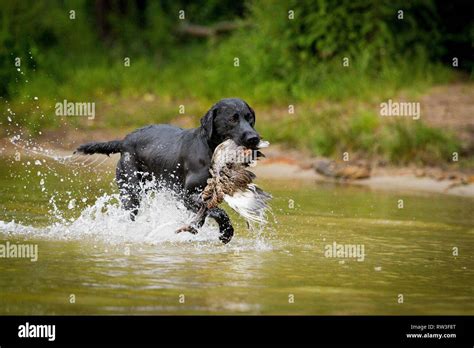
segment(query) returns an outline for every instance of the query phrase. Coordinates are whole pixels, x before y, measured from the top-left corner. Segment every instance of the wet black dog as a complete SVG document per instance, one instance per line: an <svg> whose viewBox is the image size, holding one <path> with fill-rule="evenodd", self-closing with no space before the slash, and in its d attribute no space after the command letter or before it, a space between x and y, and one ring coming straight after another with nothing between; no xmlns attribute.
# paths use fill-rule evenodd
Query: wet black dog
<svg viewBox="0 0 474 348"><path fill-rule="evenodd" d="M204 188L210 175L209 170L212 155L217 145L227 139L232 139L239 145L255 149L260 140L260 136L255 130L255 114L252 108L243 100L235 98L222 99L212 107L201 120L201 126L194 129L183 129L168 125L153 125L141 128L127 135L125 139L107 142L97 142L81 145L76 151L85 154L102 154L121 153L121 157L117 165L116 178L120 191L122 202L125 208L131 210L132 220L138 212L140 191L140 183L153 177L160 181L166 183L181 195L186 207L196 213L202 204L199 199L199 194ZM209 210L207 216L215 219L219 225L220 233L220 240L225 243L230 242L234 231L228 216L220 207ZM205 216L199 225L204 223Z"/></svg>

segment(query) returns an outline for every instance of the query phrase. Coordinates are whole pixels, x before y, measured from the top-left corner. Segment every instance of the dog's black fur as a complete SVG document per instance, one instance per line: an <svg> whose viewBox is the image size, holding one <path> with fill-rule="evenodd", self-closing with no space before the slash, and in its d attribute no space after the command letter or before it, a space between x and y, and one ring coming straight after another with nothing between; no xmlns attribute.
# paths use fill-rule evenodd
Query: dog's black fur
<svg viewBox="0 0 474 348"><path fill-rule="evenodd" d="M183 129L168 125L153 125L141 128L127 135L124 139L107 142L97 142L81 145L76 151L85 154L102 154L121 153L121 157L118 163L116 171L116 178L120 191L122 202L125 208L130 210L132 219L137 213L139 205L140 187L140 182L154 177L160 182L165 182L177 192L181 194L187 208L195 212L199 210L203 203L199 201L199 194L207 184L207 180L210 176L209 169L213 152L217 145L223 141L230 138L240 145L255 149L260 141L260 136L255 130L255 114L252 108L243 100L235 98L222 99L214 105L201 120L201 126L194 129ZM233 235L233 228L227 214L221 208L213 208L206 214L218 222L220 231L220 240L225 243L229 242ZM199 227L204 223L205 218L200 222Z"/></svg>

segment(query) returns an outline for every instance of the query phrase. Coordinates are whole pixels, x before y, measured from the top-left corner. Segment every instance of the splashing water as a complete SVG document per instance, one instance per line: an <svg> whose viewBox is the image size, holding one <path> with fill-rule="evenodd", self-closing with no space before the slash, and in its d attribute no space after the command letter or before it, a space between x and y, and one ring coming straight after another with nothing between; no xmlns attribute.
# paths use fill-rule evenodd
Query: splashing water
<svg viewBox="0 0 474 348"><path fill-rule="evenodd" d="M39 227L35 222L31 225L23 224L16 221L0 221L0 233L10 235L19 235L31 238L78 240L86 239L99 240L109 243L142 243L155 244L167 242L176 243L215 244L223 247L219 239L219 229L214 220L208 219L197 235L185 233L175 234L175 230L186 222L191 220L194 214L186 209L175 193L169 191L152 181L146 184L159 188L158 192L154 190L143 190L140 209L135 221L131 221L129 213L122 208L118 194L103 189L108 183L116 193L115 181L104 182L102 174L97 175L97 171L102 171L109 157L100 155L86 156L75 154L66 154L45 148L23 133L17 122L19 116L9 106L7 121L11 128L6 129L10 142L15 148L16 153L23 153L16 161L22 165L23 173L18 177L12 172L9 176L16 181L18 187L22 181L21 199L29 200L32 195L36 194L42 198L48 206L47 227ZM263 236L268 227L262 227L250 233L250 238L237 237L225 248L235 248L241 246L245 249L272 249ZM96 186L101 186L100 192L91 192ZM95 202L84 207L85 203L93 202L90 197L95 196ZM81 187L77 184L88 180L87 184ZM39 97L32 97L37 102Z"/></svg>
<svg viewBox="0 0 474 348"><path fill-rule="evenodd" d="M9 139L11 144L22 151L32 156L38 156L49 159L53 160L58 163L70 166L87 167L97 167L104 163L109 157L103 156L83 156L75 153L71 155L60 155L49 149L45 149L41 146L36 144L31 140L26 140L22 139L20 135L15 135Z"/></svg>
<svg viewBox="0 0 474 348"><path fill-rule="evenodd" d="M143 194L140 212L134 221L130 220L129 213L120 206L118 194L104 195L98 198L94 204L85 208L77 219L70 221L62 217L61 213L54 203L50 202L53 206L52 212L59 221L44 228L38 228L30 226L26 226L13 222L7 223L0 221L0 231L9 231L14 234L25 234L31 236L58 239L82 239L87 238L103 240L111 243L134 242L141 242L153 244L164 242L201 241L218 241L218 228L209 224L205 225L197 235L175 234L175 230L185 221L191 218L191 213L169 192L162 191L157 194L153 193Z"/></svg>
<svg viewBox="0 0 474 348"><path fill-rule="evenodd" d="M167 242L175 243L190 242L207 242L206 245L213 244L217 246L223 246L219 239L219 228L213 220L208 219L197 235L185 233L175 234L176 229L184 223L192 218L194 214L186 209L182 202L178 201L173 192L162 190L155 192L149 192L143 195L139 212L134 222L130 220L129 213L120 206L118 194L104 195L98 198L94 204L85 208L77 219L68 220L62 217L62 213L53 202L51 211L59 221L55 222L44 228L22 225L14 221L8 222L0 221L0 233L6 233L10 235L20 235L32 238L37 238L67 240L83 240L100 241L113 244L122 243L143 243L156 245ZM254 233L254 241L245 240L246 247L243 249L254 249L267 250L271 249L270 243L260 236ZM241 241L233 247L243 247Z"/></svg>
<svg viewBox="0 0 474 348"><path fill-rule="evenodd" d="M60 191L47 181L52 178L72 184L85 176L75 169L81 163L80 156L61 156L52 151L16 137L11 140L15 146L36 157L41 156L43 160L31 159L24 163L25 167L38 167L37 173L38 181L29 180L28 184L38 185L41 194L47 197L49 205L49 225L45 227L29 226L14 221L6 222L0 220L0 233L24 236L30 238L39 238L59 240L83 240L102 241L108 243L143 243L155 245L162 243L176 243L213 244L220 246L218 225L212 219L208 219L197 235L187 233L175 234L176 229L193 219L194 213L188 211L175 192L165 188L165 186L152 180L142 184L140 209L134 222L130 218L130 213L122 208L118 193L105 193L98 197L94 203L83 208L78 217L72 218L67 216L73 211L79 212L78 203L87 201L88 185L73 193ZM263 236L263 226L260 230L252 231L252 240L248 240L231 243L235 249L245 245L244 249L252 249L267 250L272 248ZM95 172L90 164L98 162L86 162L80 165L81 169ZM66 167L67 175L58 172L58 165ZM101 180L99 174L88 181ZM28 169L29 174L36 173ZM60 205L66 206L61 210Z"/></svg>

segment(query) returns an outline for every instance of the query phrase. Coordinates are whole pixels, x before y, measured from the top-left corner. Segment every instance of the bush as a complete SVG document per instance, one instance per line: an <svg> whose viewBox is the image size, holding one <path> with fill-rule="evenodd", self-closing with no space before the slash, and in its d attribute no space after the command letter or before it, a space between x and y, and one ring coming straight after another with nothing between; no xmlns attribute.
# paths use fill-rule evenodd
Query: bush
<svg viewBox="0 0 474 348"><path fill-rule="evenodd" d="M214 0L204 2L187 0L121 2L78 0L67 2L57 0L46 3L37 1L3 2L0 8L0 95L16 112L15 122L34 131L59 126L58 118L52 117L51 109L58 100L112 102L122 103L122 99L138 100L145 94L153 94L158 99L167 101L179 99L200 105L208 105L218 99L233 96L244 98L253 105L285 108L290 104L302 105L302 111L293 118L259 121L259 125L272 140L307 149L318 155L335 156L346 150L363 152L371 156L383 156L395 161L404 162L411 158L425 162L442 159L457 145L453 137L416 123L384 125L372 114L368 105L378 100L392 97L401 91L413 95L436 83L449 81L455 74L448 67L453 54L460 56L461 67L470 71L472 63L470 56L472 36L468 1L452 5L440 0L391 1L347 0L270 0L239 2ZM225 20L241 23L243 27L232 34L206 39L177 35L178 13L182 8L186 13L186 21L196 24L209 25ZM138 116L121 121L112 115L104 114L102 125L132 127L145 121L149 106ZM166 110L156 119L170 121L174 109L165 103ZM328 109L315 111L311 108L314 103L334 105ZM13 65L15 56L22 59L21 72ZM71 8L76 10L76 20L68 19ZM124 57L131 57L131 67L124 67ZM350 101L358 101L357 110L349 109ZM294 11L295 20L288 19L289 11ZM349 58L349 66L343 66L343 58ZM398 19L398 10L403 10L403 20ZM234 66L235 57L239 59L239 67Z"/></svg>

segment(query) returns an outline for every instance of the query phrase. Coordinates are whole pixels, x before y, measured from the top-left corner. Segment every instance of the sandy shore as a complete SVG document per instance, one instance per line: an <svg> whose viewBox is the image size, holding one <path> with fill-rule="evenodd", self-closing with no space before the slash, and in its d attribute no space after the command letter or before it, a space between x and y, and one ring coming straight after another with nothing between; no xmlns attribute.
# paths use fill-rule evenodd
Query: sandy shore
<svg viewBox="0 0 474 348"><path fill-rule="evenodd" d="M298 179L313 180L319 182L331 182L349 185L354 185L365 186L377 190L406 191L414 191L470 197L474 197L474 184L459 185L453 186L452 181L446 180L441 181L426 177L420 178L410 174L402 175L376 175L366 179L353 180L347 181L338 179L328 178L319 174L313 169L305 169L296 164L274 162L268 164L262 163L251 169L256 173L259 178L268 179Z"/></svg>
<svg viewBox="0 0 474 348"><path fill-rule="evenodd" d="M330 182L348 185L355 185L364 186L376 190L407 191L413 191L469 197L474 197L474 183L460 184L451 180L439 180L429 177L418 177L414 175L412 169L396 167L379 170L373 170L371 177L365 179L349 180L331 178L317 173L311 164L313 160L305 154L296 151L286 150L278 146L272 146L266 154L267 158L258 162L257 166L251 168L260 179L286 180L290 179L305 180L313 180L317 182ZM28 152L14 146L9 140L4 138L0 140L0 156L14 156L16 151L30 157L41 158L41 154ZM61 156L67 156L72 154L73 150L68 151L63 148L56 148L46 143L42 149L48 149L53 154ZM114 168L120 155L111 155L103 161L99 160L95 162L101 162L100 166L106 168ZM83 157L85 162L91 162L91 156L78 156L79 162ZM96 155L102 158L102 155Z"/></svg>

